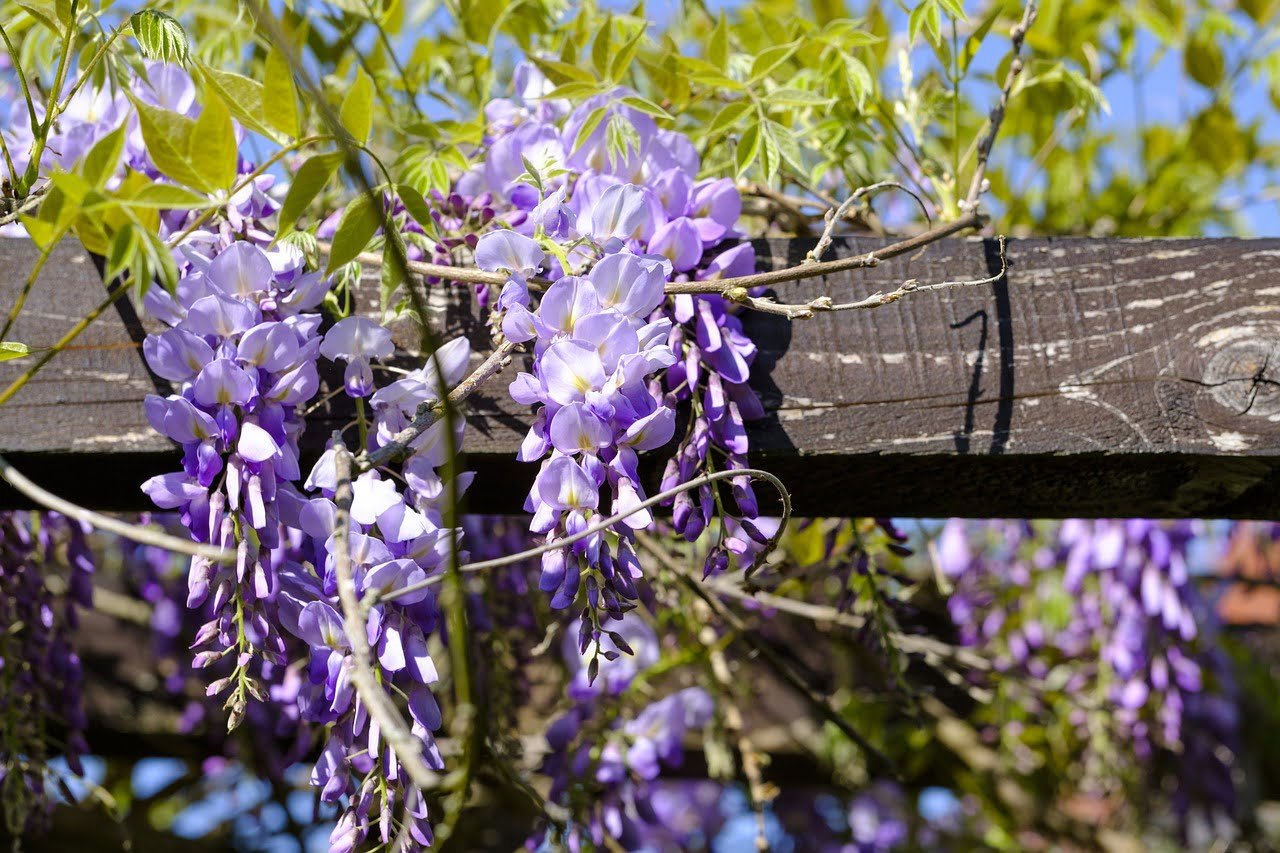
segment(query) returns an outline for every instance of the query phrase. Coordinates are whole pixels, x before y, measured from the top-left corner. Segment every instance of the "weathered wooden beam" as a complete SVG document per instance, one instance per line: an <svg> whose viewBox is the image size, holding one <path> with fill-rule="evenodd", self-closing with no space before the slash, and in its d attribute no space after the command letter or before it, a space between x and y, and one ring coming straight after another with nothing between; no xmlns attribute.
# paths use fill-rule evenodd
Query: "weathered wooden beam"
<svg viewBox="0 0 1280 853"><path fill-rule="evenodd" d="M921 293L873 311L824 315L790 324L776 316L751 314L746 324L762 350L753 372L771 415L752 427L753 461L774 471L791 486L800 514L1033 516L1106 515L1280 517L1280 240L1133 240L1029 239L1009 241L1009 276L995 285ZM176 451L146 425L141 398L165 384L148 373L139 350L146 325L126 302L103 318L0 411L0 450L40 483L79 501L104 509L144 507L137 483L177 465ZM478 479L469 500L473 511L518 509L534 469L513 460L529 414L509 400L501 377L473 400L467 445ZM948 240L871 269L779 286L780 299L794 302L824 294L848 301L914 278L924 282L991 275L1000 268L994 241ZM105 293L96 268L82 248L61 246L37 284L11 338L39 348L50 344ZM11 304L37 254L27 241L0 240L0 307ZM795 264L812 244L804 241L761 241L761 268ZM880 240L838 240L833 255L864 254ZM313 451L345 413L332 411L308 436ZM22 360L0 364L0 382L6 383L25 367Z"/></svg>

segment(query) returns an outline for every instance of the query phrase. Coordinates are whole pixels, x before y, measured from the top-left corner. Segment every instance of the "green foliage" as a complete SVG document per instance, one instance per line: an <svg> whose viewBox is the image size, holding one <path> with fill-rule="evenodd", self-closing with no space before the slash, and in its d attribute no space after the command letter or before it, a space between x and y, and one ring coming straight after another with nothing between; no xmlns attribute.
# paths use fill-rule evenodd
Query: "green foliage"
<svg viewBox="0 0 1280 853"><path fill-rule="evenodd" d="M154 9L146 9L131 15L130 22L132 31L142 53L147 58L166 62L185 63L189 55L189 48L186 34L180 23L169 15Z"/></svg>

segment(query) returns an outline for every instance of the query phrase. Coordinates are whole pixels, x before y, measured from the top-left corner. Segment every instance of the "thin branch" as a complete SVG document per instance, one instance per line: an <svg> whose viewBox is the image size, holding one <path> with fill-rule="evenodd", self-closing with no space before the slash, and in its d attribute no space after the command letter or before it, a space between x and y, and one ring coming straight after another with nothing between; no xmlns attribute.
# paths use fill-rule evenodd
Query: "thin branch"
<svg viewBox="0 0 1280 853"><path fill-rule="evenodd" d="M756 591L712 577L703 582L716 592L745 601L750 601L821 624L837 625L855 630L865 628L866 620L859 615L842 611L834 607L799 600L761 591ZM965 648L953 646L929 636L890 631L887 635L901 651L938 660L946 660L983 671L991 671L991 663L979 654Z"/></svg>
<svg viewBox="0 0 1280 853"><path fill-rule="evenodd" d="M986 172L992 147L1002 124L1013 87L1023 68L1021 53L1027 32L1036 19L1037 9L1035 0L1028 0L1021 19L1010 32L1011 46L1011 61L999 97L990 114L986 131L977 144L977 163L968 194L962 206L970 212L974 211L986 184Z"/></svg>
<svg viewBox="0 0 1280 853"><path fill-rule="evenodd" d="M704 600L695 600L695 617L704 624L699 633L699 641L709 649L710 669L723 697L723 720L726 733L735 741L742 773L756 824L755 843L756 850L765 853L770 850L765 810L770 798L770 792L763 780L760 755L746 730L743 714L734 694L735 682L711 618L711 609Z"/></svg>
<svg viewBox="0 0 1280 853"><path fill-rule="evenodd" d="M783 506L783 510L778 530L758 555L754 563L744 571L748 575L776 546L791 516L791 502L789 493L779 479L771 473L758 469L746 468L711 472L653 496L622 512L601 520L570 536L546 542L542 545L517 553L489 560L472 563L459 567L459 572L477 572L519 563L568 546L611 527L630 516L674 498L681 493L721 480L744 476L769 482L779 493ZM423 580L383 594L372 594L366 599L369 605L380 601L391 600L431 587L444 579L444 575L434 575Z"/></svg>
<svg viewBox="0 0 1280 853"><path fill-rule="evenodd" d="M640 546L676 575L686 587L707 604L717 617L741 636L770 668L802 697L815 713L834 725L862 750L871 759L879 763L894 776L898 775L896 764L858 732L837 708L833 707L829 698L816 690L770 645L759 638L736 614L708 592L688 570L648 537L642 536L637 538Z"/></svg>
<svg viewBox="0 0 1280 853"><path fill-rule="evenodd" d="M351 677L353 685L374 721L378 723L381 734L415 784L424 790L436 786L441 778L424 762L421 742L413 736L380 683L371 666L372 654L367 635L366 622L356 590L350 551L351 508L353 499L352 474L352 457L335 432L336 509L333 533L335 570L338 592L344 619L344 630L351 647Z"/></svg>
<svg viewBox="0 0 1280 853"><path fill-rule="evenodd" d="M444 415L446 404L438 399L420 404L413 422L394 436L392 441L371 453L364 451L355 461L356 471L363 472L388 464L409 451L412 443ZM465 379L448 394L448 405L457 405L477 390L481 384L501 371L509 362L516 345L509 341L503 341L472 374Z"/></svg>
<svg viewBox="0 0 1280 853"><path fill-rule="evenodd" d="M863 255L820 262L804 264L777 270L718 280L668 283L664 291L669 294L724 294L735 288L750 289L821 277L850 270L875 267L882 261L911 252L967 229L981 227L985 218L976 211L970 211L956 220L941 224L904 240L871 251Z"/></svg>
<svg viewBox="0 0 1280 853"><path fill-rule="evenodd" d="M817 245L806 256L801 264L811 264L820 262L821 258L833 240L834 230L842 220L846 218L851 207L865 196L886 188L897 188L913 197L920 205L927 221L931 225L929 214L922 199L914 192L902 184L894 181L882 181L855 190L848 198L837 207L828 210L825 214L825 226Z"/></svg>
<svg viewBox="0 0 1280 853"><path fill-rule="evenodd" d="M20 472L4 457L0 455L0 477L17 491L39 505L66 516L89 524L97 529L112 533L135 542L210 560L219 563L233 563L236 559L235 551L201 543L197 543L170 535L155 528L132 524L94 512L57 496L37 485Z"/></svg>
<svg viewBox="0 0 1280 853"><path fill-rule="evenodd" d="M914 279L908 280L891 292L878 292L856 302L836 304L829 296L821 296L804 303L793 304L781 303L770 297L754 297L738 289L725 293L725 298L754 310L783 316L790 320L810 318L818 313L871 309L885 306L897 301L909 294L961 287L979 286L998 282L1007 272L1006 242L1004 236L998 237L1001 268L995 275L979 279L946 281L936 283L922 284Z"/></svg>

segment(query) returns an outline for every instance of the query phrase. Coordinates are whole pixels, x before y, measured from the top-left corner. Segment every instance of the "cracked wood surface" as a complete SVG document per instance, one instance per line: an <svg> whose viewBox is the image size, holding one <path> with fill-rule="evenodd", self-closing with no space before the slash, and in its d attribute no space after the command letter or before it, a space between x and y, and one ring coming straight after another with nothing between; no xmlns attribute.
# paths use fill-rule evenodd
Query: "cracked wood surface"
<svg viewBox="0 0 1280 853"><path fill-rule="evenodd" d="M995 285L914 294L891 306L789 323L777 316L750 314L746 326L762 350L752 374L771 414L751 428L752 462L777 473L792 488L799 514L1028 516L1113 515L1280 517L1280 240L1193 239L1181 240L1024 239L1008 241L1009 275ZM146 424L141 399L168 384L148 373L139 350L146 323L126 304L103 317L0 411L0 450L34 479L70 498L103 509L145 508L138 484L151 474L177 469L177 451ZM513 460L530 413L507 399L501 376L472 398L466 446L478 475L469 504L476 511L518 510L536 467ZM903 282L987 277L1000 269L994 241L948 240L877 267L778 287L779 298L790 303L826 294L849 301ZM94 262L69 243L58 248L10 337L36 348L49 345L105 293ZM11 305L37 255L26 240L0 240L0 305ZM776 240L757 243L762 269L799 263L813 242ZM312 453L349 414L338 408L312 422L306 443ZM882 241L859 238L836 241L831 257L865 253ZM454 311L449 321L483 339L478 323ZM7 383L25 364L20 360L0 364L0 380ZM0 504L16 504L15 496L0 491Z"/></svg>

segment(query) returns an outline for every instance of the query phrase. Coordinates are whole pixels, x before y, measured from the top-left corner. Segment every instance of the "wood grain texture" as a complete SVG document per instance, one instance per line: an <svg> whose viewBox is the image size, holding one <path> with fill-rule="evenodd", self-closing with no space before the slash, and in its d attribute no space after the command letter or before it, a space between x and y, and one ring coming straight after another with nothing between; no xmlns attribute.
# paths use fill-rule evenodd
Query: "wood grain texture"
<svg viewBox="0 0 1280 853"><path fill-rule="evenodd" d="M1027 240L1009 241L1009 276L995 285L917 294L873 311L822 315L792 324L776 316L751 314L746 325L762 350L752 373L771 415L751 428L754 460L790 484L800 514L1027 516L1111 515L1280 517L1280 240ZM99 508L143 508L138 482L177 465L176 451L146 425L141 399L165 384L148 373L139 351L144 324L126 303L102 319L0 411L0 449L41 484ZM469 506L476 511L517 510L535 470L512 459L530 414L507 399L501 376L472 400L467 447L478 475ZM902 284L989 276L1000 269L994 241L948 240L871 269L779 286L782 301L801 301L826 293L843 302ZM95 266L81 248L60 246L10 338L45 347L105 294ZM0 240L0 305L10 305L37 254L26 241ZM794 264L813 245L808 241L763 241L758 246L761 269ZM312 451L347 413L333 409L315 423L306 440ZM881 241L837 240L831 256L866 253ZM451 324L482 338L481 328L443 307ZM0 364L0 382L21 372L23 361Z"/></svg>

